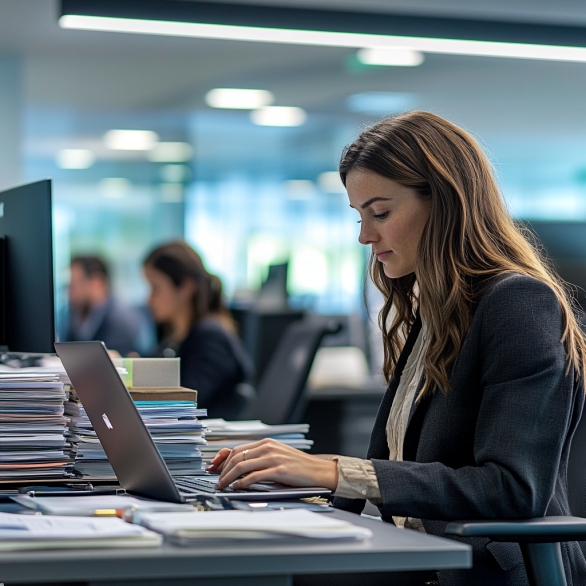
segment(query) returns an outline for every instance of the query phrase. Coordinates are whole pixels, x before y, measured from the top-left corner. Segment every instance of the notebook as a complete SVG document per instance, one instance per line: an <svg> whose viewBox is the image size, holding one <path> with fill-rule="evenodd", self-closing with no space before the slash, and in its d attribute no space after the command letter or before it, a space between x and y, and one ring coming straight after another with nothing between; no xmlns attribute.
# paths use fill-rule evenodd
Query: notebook
<svg viewBox="0 0 586 586"><path fill-rule="evenodd" d="M99 439L121 486L129 493L148 498L171 502L187 502L200 496L213 494L239 500L255 501L278 500L330 495L330 491L322 487L296 488L274 483L257 483L245 490L234 490L230 488L218 491L214 488L218 476L198 477L172 477L151 436L138 412L128 391L109 356L104 343L97 342L67 342L55 343L56 350Z"/></svg>

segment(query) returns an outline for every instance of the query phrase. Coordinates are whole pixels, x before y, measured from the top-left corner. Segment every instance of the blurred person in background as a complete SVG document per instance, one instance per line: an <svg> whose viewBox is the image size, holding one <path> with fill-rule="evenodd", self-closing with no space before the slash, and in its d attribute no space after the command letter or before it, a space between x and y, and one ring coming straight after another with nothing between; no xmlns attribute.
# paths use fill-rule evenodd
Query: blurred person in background
<svg viewBox="0 0 586 586"><path fill-rule="evenodd" d="M178 241L163 245L153 250L144 260L144 273L151 287L148 304L161 333L161 340L155 356L181 357L181 385L198 390L198 404L203 408L207 408L211 417L235 418L247 402L240 389L253 378L253 366L236 334L236 328L231 316L222 299L222 286L218 277L207 272L199 255L184 242Z"/></svg>
<svg viewBox="0 0 586 586"><path fill-rule="evenodd" d="M114 350L123 356L133 353L141 353L148 352L150 339L149 326L146 316L142 316L139 311L125 306L112 295L110 286L108 266L101 257L93 255L73 257L70 265L69 304L70 309L69 322L64 341L82 341L99 340L104 342L109 350Z"/></svg>

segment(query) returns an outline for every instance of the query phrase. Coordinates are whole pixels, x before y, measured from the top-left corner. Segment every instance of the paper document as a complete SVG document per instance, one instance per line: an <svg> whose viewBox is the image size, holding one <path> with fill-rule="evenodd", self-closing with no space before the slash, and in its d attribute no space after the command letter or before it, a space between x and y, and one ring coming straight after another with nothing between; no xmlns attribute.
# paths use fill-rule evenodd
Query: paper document
<svg viewBox="0 0 586 586"><path fill-rule="evenodd" d="M115 517L101 518L75 517L61 517L0 513L0 551L28 549L46 549L96 547L131 547L158 546L162 540L161 536L143 527L129 524Z"/></svg>
<svg viewBox="0 0 586 586"><path fill-rule="evenodd" d="M307 433L309 430L309 424L292 424L270 425L264 423L259 420L227 421L223 419L208 419L204 422L208 430L206 437L214 437L215 435L223 437L231 435L270 435L292 433Z"/></svg>
<svg viewBox="0 0 586 586"><path fill-rule="evenodd" d="M123 510L130 509L150 511L177 511L190 512L194 510L192 505L176 504L159 501L144 500L124 495L88 495L33 497L25 495L15 495L10 499L20 504L48 515L73 516L93 516L97 511L110 510Z"/></svg>
<svg viewBox="0 0 586 586"><path fill-rule="evenodd" d="M372 537L372 533L369 529L354 525L348 522L302 509L291 509L275 511L224 511L181 513L145 513L140 515L140 523L145 526L177 541L187 543L192 540L219 538L242 539L263 539L279 537L298 537L320 539L345 539L360 540Z"/></svg>

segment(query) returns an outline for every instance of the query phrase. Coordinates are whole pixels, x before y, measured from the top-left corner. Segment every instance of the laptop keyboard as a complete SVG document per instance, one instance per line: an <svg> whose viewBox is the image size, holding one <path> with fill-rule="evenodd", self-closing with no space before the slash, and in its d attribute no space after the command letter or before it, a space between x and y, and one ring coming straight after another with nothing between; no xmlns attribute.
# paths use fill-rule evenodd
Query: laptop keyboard
<svg viewBox="0 0 586 586"><path fill-rule="evenodd" d="M215 487L215 481L212 481L195 477L175 477L174 482L180 490L182 492L190 494L200 493L211 494L215 494L219 492Z"/></svg>
<svg viewBox="0 0 586 586"><path fill-rule="evenodd" d="M220 494L223 492L235 492L228 486L220 492L216 487L216 481L209 479L197 477L188 477L174 477L174 481L179 490L187 494L195 494L199 493L212 494ZM247 489L241 489L236 492L271 492L275 490L291 488L275 483L255 483L250 485Z"/></svg>

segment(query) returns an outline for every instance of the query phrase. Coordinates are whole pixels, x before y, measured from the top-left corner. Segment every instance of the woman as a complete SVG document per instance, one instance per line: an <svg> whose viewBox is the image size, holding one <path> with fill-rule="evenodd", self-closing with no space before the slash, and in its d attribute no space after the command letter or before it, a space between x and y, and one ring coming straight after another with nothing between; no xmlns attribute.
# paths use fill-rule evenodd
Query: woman
<svg viewBox="0 0 586 586"><path fill-rule="evenodd" d="M384 521L441 536L450 520L505 518L510 519L569 514L566 470L571 439L582 412L584 397L582 370L586 346L564 287L508 216L486 156L471 135L439 117L425 112L411 112L383 121L364 131L344 152L339 169L352 207L361 215L360 242L371 247L370 275L386 299L380 317L385 349L384 374L389 382L372 434L367 460L304 454L267 440L220 452L209 469L221 471L220 489L232 483L239 488L267 479L298 485L322 485L334 490L335 506L360 513L367 498L379 507ZM471 538L474 553L473 570L439 571L440 585L522 585L528 582L519 546ZM586 563L576 542L561 545L570 585L586 582Z"/></svg>
<svg viewBox="0 0 586 586"><path fill-rule="evenodd" d="M148 302L155 322L162 328L163 339L156 352L157 356L177 356L181 358L181 385L198 390L198 402L201 407L208 409L208 414L213 417L235 418L243 407L244 396L238 393L238 386L252 378L252 367L235 333L235 326L227 308L223 305L221 282L217 277L207 272L198 254L184 242L174 242L159 247L152 251L144 261L144 273L152 288Z"/></svg>

